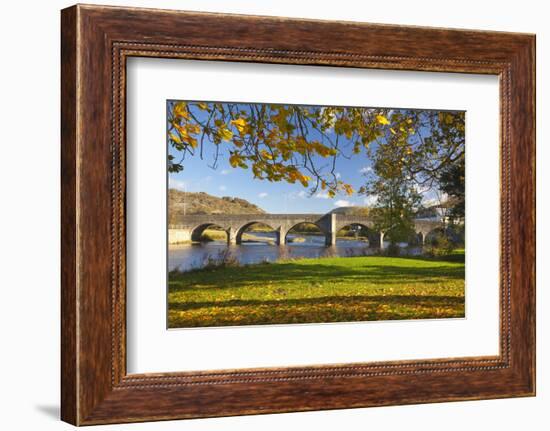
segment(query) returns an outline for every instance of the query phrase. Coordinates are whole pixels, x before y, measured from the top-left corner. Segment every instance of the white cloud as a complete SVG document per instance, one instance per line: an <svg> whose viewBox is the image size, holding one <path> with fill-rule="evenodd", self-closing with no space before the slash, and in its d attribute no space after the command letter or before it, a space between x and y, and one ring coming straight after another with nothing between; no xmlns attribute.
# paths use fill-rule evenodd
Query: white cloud
<svg viewBox="0 0 550 431"><path fill-rule="evenodd" d="M329 196L327 191L319 191L315 196L315 198L325 199L329 199Z"/></svg>
<svg viewBox="0 0 550 431"><path fill-rule="evenodd" d="M371 172L373 171L371 170L373 170L371 166L366 166L362 168L359 171L359 173L361 173L365 174Z"/></svg>
<svg viewBox="0 0 550 431"><path fill-rule="evenodd" d="M187 182L170 177L169 178L169 182L168 180L169 188L174 189L180 190L181 191L185 191L187 187Z"/></svg>
<svg viewBox="0 0 550 431"><path fill-rule="evenodd" d="M365 197L363 200L364 205L369 206L376 204L377 200L377 196L375 195L372 195Z"/></svg>
<svg viewBox="0 0 550 431"><path fill-rule="evenodd" d="M227 175L231 173L233 171L229 169L224 169L220 171L220 175Z"/></svg>
<svg viewBox="0 0 550 431"><path fill-rule="evenodd" d="M222 191L226 191L227 189L228 188L224 185L220 185L222 186L219 186L219 190Z"/></svg>
<svg viewBox="0 0 550 431"><path fill-rule="evenodd" d="M355 206L355 203L351 202L347 200L338 200L334 202L334 205L337 207L346 207Z"/></svg>
<svg viewBox="0 0 550 431"><path fill-rule="evenodd" d="M286 198L287 197L292 200L300 198L301 199L307 197L307 192L303 190L298 191L300 192L294 191L290 193L286 194Z"/></svg>
<svg viewBox="0 0 550 431"><path fill-rule="evenodd" d="M336 171L335 176L337 179L341 178L341 175L338 171L337 173Z"/></svg>
<svg viewBox="0 0 550 431"><path fill-rule="evenodd" d="M262 192L258 194L258 197L263 199L264 198L268 196L268 193L264 192Z"/></svg>

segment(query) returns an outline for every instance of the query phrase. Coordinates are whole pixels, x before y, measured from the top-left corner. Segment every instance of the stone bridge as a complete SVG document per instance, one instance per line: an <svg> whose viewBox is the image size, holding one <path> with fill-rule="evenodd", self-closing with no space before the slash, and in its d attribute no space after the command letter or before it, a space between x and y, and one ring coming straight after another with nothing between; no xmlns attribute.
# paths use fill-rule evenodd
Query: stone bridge
<svg viewBox="0 0 550 431"><path fill-rule="evenodd" d="M328 213L326 214L250 214L226 215L222 214L206 215L190 215L182 216L180 223L169 225L169 244L173 244L200 240L202 233L208 228L216 226L222 228L227 234L228 244L241 244L243 233L254 224L261 223L270 226L276 234L276 241L277 245L286 244L287 232L300 223L310 223L316 225L325 237L325 244L329 246L336 245L336 233L344 227L351 225L358 225L366 227L368 233L370 246L383 246L384 232L373 230L373 220L367 216ZM419 242L424 243L426 236L435 229L442 227L442 223L438 221L417 219L414 223Z"/></svg>

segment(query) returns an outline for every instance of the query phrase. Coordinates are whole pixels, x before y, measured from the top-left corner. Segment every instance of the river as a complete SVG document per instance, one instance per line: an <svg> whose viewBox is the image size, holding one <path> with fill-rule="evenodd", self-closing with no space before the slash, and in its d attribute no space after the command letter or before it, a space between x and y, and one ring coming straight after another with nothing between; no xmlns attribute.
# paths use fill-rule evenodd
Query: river
<svg viewBox="0 0 550 431"><path fill-rule="evenodd" d="M227 245L226 242L216 241L192 244L170 245L168 252L168 270L178 269L184 271L202 267L209 258L216 258L227 251L242 264L251 264L266 261L273 262L283 258L315 258L329 256L338 256L345 257L378 254L379 248L369 248L368 242L362 240L338 238L334 247L328 247L324 246L325 237L317 235L299 235L287 234L288 244L279 246L274 244L275 235L271 233L252 234L248 233L249 240L239 245ZM403 254L416 255L422 252L421 247L407 247L407 243L400 243Z"/></svg>

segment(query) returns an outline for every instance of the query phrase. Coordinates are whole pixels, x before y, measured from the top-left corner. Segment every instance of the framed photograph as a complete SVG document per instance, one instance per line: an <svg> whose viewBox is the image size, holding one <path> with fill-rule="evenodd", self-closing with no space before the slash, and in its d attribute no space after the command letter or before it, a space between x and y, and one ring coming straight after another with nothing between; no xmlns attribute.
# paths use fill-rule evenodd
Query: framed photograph
<svg viewBox="0 0 550 431"><path fill-rule="evenodd" d="M535 39L534 35L81 5L62 10L62 420L82 425L528 396L535 395Z"/></svg>

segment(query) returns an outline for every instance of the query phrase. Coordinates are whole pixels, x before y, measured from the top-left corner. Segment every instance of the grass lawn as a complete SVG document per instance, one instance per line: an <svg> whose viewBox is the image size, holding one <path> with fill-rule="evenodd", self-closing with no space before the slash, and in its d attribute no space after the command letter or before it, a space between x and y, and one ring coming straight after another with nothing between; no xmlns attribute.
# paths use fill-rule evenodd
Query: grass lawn
<svg viewBox="0 0 550 431"><path fill-rule="evenodd" d="M294 260L235 267L229 267L170 274L168 304L170 328L186 327L331 322L464 317L464 254L462 250L450 256L436 258L368 256Z"/></svg>

